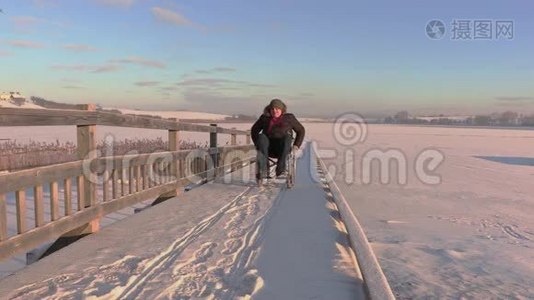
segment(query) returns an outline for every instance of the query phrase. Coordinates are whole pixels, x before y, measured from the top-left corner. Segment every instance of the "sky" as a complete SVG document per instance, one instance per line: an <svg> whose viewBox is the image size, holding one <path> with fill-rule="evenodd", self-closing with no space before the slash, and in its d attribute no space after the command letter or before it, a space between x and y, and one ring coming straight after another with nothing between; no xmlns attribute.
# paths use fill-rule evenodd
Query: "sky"
<svg viewBox="0 0 534 300"><path fill-rule="evenodd" d="M302 116L333 116L347 112L357 112L365 115L388 114L403 110L418 114L464 114L497 112L511 110L523 113L534 113L534 1L518 1L344 1L288 0L257 1L231 0L220 1L122 0L0 0L0 67L0 91L19 91L26 97L34 96L65 103L95 103L108 107L122 107L152 110L177 110L184 109L227 114L238 113L258 115L271 98L279 98L286 102L289 111ZM436 19L443 23L444 34L433 40L427 33L427 23ZM492 26L490 31L475 30L475 22ZM497 39L497 23L502 21L507 27L502 27Z"/></svg>

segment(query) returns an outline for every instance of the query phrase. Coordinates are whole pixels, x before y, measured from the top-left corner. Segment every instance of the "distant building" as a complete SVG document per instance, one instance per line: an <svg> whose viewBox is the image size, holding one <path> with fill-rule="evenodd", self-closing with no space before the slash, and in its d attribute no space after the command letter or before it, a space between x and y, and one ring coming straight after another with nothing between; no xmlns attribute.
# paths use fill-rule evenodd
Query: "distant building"
<svg viewBox="0 0 534 300"><path fill-rule="evenodd" d="M1 94L0 95L0 101L10 101L16 103L23 103L25 102L25 98L18 92L5 92Z"/></svg>

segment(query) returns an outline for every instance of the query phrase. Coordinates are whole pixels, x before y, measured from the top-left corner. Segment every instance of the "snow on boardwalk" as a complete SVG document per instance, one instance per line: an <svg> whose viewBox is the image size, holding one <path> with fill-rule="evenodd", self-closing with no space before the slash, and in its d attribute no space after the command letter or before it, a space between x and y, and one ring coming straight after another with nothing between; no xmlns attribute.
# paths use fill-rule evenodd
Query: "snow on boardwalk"
<svg viewBox="0 0 534 300"><path fill-rule="evenodd" d="M114 224L0 281L0 297L19 299L76 299L89 298L114 299L179 299L200 298L233 299L241 298L268 299L359 299L364 297L361 275L354 266L346 234L334 204L327 200L320 185L312 181L309 150L300 161L296 187L287 191L281 182L274 182L260 189L249 183L234 184L209 183Z"/></svg>

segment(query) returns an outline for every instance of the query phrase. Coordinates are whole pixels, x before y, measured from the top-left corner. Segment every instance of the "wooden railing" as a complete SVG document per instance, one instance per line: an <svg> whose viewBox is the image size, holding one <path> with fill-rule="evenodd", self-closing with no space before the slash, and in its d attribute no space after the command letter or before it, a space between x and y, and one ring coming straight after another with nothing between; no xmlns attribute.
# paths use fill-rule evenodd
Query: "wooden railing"
<svg viewBox="0 0 534 300"><path fill-rule="evenodd" d="M166 199L179 195L185 185L201 181L206 182L224 174L227 169L235 170L254 160L255 149L250 143L250 132L232 129L218 128L215 123L209 126L183 123L173 120L117 114L96 111L94 105L83 105L81 110L51 110L0 108L0 126L77 125L77 148L79 160L71 162L39 167L0 175L0 260L28 251L58 237L77 236L97 231L99 227L99 220L106 215L145 200L156 199ZM96 148L96 125L158 129L167 130L169 139L169 151L145 154L99 157ZM210 149L179 150L179 135L180 131L188 131L209 133L210 141ZM217 147L217 134L231 134L231 146ZM8 215L16 219L16 232L8 233ZM8 212L7 195L11 193L14 199L15 211ZM246 145L237 146L237 135L246 135ZM29 206L33 208L33 216L28 216Z"/></svg>

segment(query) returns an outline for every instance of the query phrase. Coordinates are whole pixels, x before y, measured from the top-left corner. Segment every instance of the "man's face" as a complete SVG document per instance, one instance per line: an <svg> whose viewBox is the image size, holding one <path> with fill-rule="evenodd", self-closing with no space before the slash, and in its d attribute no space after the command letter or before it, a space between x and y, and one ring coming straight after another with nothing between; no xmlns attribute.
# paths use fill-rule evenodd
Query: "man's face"
<svg viewBox="0 0 534 300"><path fill-rule="evenodd" d="M280 117L282 113L282 110L279 108L274 107L272 108L271 109L271 115L276 118Z"/></svg>

